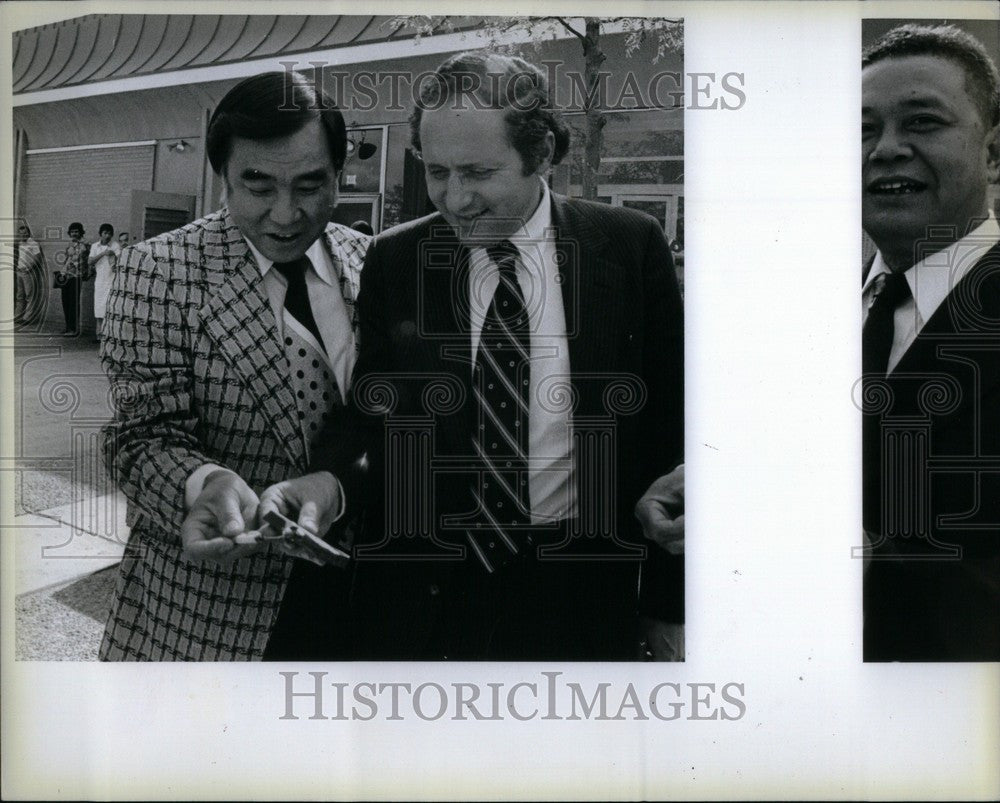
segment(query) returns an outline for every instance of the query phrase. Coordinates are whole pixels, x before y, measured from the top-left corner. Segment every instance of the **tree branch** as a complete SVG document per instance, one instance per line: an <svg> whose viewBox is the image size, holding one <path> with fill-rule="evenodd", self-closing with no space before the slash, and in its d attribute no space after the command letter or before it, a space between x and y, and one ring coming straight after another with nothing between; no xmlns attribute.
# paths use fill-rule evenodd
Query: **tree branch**
<svg viewBox="0 0 1000 803"><path fill-rule="evenodd" d="M556 16L557 17L550 17L559 23L569 32L582 41L585 41L585 36L576 30L565 18Z"/></svg>

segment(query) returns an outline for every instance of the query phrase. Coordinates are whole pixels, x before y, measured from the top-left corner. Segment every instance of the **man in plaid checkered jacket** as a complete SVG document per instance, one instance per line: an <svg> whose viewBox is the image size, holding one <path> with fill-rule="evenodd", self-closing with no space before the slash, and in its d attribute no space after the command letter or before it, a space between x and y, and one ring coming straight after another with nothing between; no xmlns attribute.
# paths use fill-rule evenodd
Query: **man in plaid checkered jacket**
<svg viewBox="0 0 1000 803"><path fill-rule="evenodd" d="M238 84L221 100L210 121L205 147L213 168L224 181L226 207L204 218L124 251L109 299L102 359L112 383L117 415L105 431L107 463L128 500L130 532L100 653L101 660L216 660L295 659L337 654L344 647L335 620L313 614L341 610L347 583L340 569L314 566L240 536L257 528L258 492L271 484L307 472L310 437L340 411L357 351L355 301L368 237L330 221L346 153L346 130L340 111L303 76L290 72L257 75Z"/></svg>

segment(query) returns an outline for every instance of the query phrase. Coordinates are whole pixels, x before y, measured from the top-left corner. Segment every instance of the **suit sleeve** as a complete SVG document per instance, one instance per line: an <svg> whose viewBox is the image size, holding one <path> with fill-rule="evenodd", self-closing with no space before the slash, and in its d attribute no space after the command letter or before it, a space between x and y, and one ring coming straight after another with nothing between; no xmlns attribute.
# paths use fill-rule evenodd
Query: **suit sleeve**
<svg viewBox="0 0 1000 803"><path fill-rule="evenodd" d="M193 377L187 331L182 310L173 297L172 289L146 245L124 250L109 296L101 353L102 363L109 379L115 411L112 421L103 429L105 462L109 472L131 505L161 529L179 536L179 526L185 513L185 486L188 476L209 459L200 451L196 431L198 423L192 400Z"/></svg>
<svg viewBox="0 0 1000 803"><path fill-rule="evenodd" d="M684 460L684 338L683 305L668 244L657 224L648 228L643 264L644 309L643 378L649 392L643 429L651 435L644 439L645 451L643 458L645 473L644 490L653 480L667 473ZM670 554L655 544L647 544L648 555L643 565L640 589L640 613L674 624L684 622L684 556Z"/></svg>

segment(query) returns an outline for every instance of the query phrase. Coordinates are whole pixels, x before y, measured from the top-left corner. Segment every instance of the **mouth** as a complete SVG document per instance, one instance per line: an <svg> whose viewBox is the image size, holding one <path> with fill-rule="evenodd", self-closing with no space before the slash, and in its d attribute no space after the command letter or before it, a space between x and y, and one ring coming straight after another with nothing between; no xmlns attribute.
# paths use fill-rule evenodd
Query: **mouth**
<svg viewBox="0 0 1000 803"><path fill-rule="evenodd" d="M487 215L485 210L473 215L456 215L455 218L456 222L461 226L469 226L473 225L475 221Z"/></svg>
<svg viewBox="0 0 1000 803"><path fill-rule="evenodd" d="M916 180L905 178L890 177L876 180L868 184L867 188L868 194L879 195L907 195L923 191L927 188L926 184Z"/></svg>
<svg viewBox="0 0 1000 803"><path fill-rule="evenodd" d="M289 234L284 234L268 233L266 236L275 242L281 244L288 244L293 242L301 236L299 233Z"/></svg>

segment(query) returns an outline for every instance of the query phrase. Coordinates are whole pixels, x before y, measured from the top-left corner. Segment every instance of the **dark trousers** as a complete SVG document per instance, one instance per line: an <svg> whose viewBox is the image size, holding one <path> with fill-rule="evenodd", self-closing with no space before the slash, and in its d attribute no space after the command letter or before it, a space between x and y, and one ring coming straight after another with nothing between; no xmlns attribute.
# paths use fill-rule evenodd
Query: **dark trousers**
<svg viewBox="0 0 1000 803"><path fill-rule="evenodd" d="M355 631L354 649L358 660L480 660L503 661L536 660L636 660L638 656L638 561L598 559L556 560L541 558L533 548L523 550L515 561L491 574L471 554L464 560L360 560L356 562L351 604L351 623Z"/></svg>
<svg viewBox="0 0 1000 803"><path fill-rule="evenodd" d="M61 299L66 331L75 333L79 332L79 319L81 292L81 285L78 277L66 277L61 288Z"/></svg>
<svg viewBox="0 0 1000 803"><path fill-rule="evenodd" d="M450 590L452 599L443 612L434 652L453 660L517 661L522 660L636 660L638 639L637 592L638 568L636 563L595 560L546 560L531 554L490 575L470 560Z"/></svg>
<svg viewBox="0 0 1000 803"><path fill-rule="evenodd" d="M352 657L349 651L350 634L348 605L349 574L347 569L330 566L319 566L296 558L276 620L263 656L264 661L303 661L346 660Z"/></svg>

